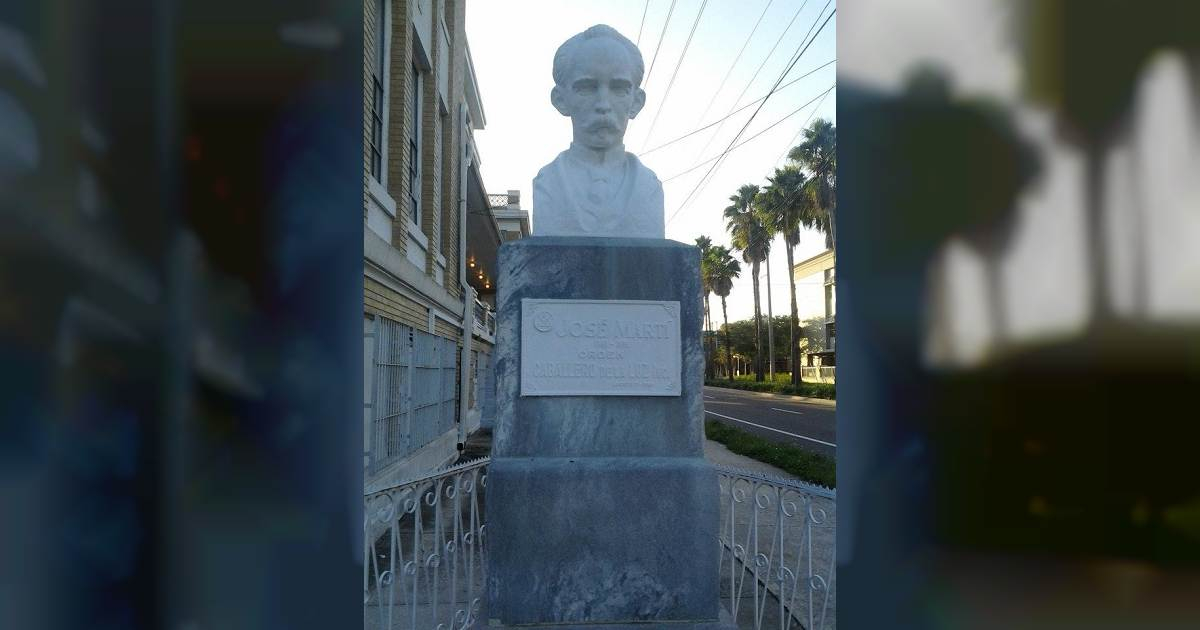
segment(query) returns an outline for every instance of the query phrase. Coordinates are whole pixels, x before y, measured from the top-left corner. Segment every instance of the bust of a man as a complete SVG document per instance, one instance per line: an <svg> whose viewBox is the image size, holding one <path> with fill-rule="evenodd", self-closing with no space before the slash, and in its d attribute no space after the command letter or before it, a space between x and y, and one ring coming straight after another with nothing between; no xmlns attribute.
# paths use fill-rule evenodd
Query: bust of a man
<svg viewBox="0 0 1200 630"><path fill-rule="evenodd" d="M533 189L533 232L535 236L614 236L664 238L663 191L657 176L624 148L623 139L628 121L636 116L645 104L645 92L639 87L645 70L642 56L634 44L608 25L596 25L568 39L556 52L553 63L554 86L550 102L563 115L571 118L573 136L570 147L538 172Z"/></svg>

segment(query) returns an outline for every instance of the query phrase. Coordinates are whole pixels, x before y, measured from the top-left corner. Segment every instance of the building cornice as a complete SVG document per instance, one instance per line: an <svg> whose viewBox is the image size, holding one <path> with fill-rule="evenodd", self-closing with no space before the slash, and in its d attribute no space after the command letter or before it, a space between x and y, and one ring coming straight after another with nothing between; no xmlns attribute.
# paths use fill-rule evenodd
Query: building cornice
<svg viewBox="0 0 1200 630"><path fill-rule="evenodd" d="M833 250L826 250L818 254L805 260L795 264L792 269L794 279L803 278L818 273L835 266L835 255Z"/></svg>
<svg viewBox="0 0 1200 630"><path fill-rule="evenodd" d="M406 257L376 234L368 230L364 230L364 250L365 272L369 272L373 269L395 283L419 297L417 301L426 303L426 306L434 306L455 316L462 312L462 300L456 298L410 262Z"/></svg>

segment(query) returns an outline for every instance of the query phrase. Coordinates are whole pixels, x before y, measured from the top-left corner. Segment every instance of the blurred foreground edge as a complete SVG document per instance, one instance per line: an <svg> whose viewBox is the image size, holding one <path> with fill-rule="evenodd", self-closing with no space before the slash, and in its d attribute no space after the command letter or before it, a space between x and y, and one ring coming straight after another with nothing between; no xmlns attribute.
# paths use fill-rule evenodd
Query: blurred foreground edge
<svg viewBox="0 0 1200 630"><path fill-rule="evenodd" d="M358 416L360 383L361 252L362 154L362 6L328 1L274 3L49 1L3 4L0 13L0 224L0 500L5 506L0 551L0 628L356 628L361 618L361 424L344 420Z"/></svg>
<svg viewBox="0 0 1200 630"><path fill-rule="evenodd" d="M851 601L874 601L876 606L842 606L838 623L843 627L982 627L1183 627L1199 618L1200 566L1200 478L1190 465L1200 429L1194 422L1194 396L1200 385L1200 325L1159 323L1110 317L1098 318L1077 336L1010 343L977 368L935 369L922 360L930 266L940 247L953 236L986 241L1006 229L1004 216L1023 177L1008 177L1036 165L1036 157L980 132L967 106L934 99L915 91L891 95L840 78L839 262L839 476L843 502L839 546L841 593Z"/></svg>

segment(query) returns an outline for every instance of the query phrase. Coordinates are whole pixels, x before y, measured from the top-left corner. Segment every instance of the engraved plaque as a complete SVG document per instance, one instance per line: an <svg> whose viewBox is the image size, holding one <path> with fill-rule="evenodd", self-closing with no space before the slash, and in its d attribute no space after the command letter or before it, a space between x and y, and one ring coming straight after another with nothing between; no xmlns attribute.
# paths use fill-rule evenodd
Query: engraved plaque
<svg viewBox="0 0 1200 630"><path fill-rule="evenodd" d="M679 396L681 392L681 331L679 318L680 304L675 301L588 300L522 299L521 352L521 396Z"/></svg>

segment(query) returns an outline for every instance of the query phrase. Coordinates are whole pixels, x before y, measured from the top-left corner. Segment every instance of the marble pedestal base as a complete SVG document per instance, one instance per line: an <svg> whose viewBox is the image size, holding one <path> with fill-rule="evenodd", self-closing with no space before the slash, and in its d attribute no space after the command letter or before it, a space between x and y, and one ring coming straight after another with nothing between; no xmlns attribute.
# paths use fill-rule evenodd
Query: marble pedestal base
<svg viewBox="0 0 1200 630"><path fill-rule="evenodd" d="M706 461L692 458L591 457L587 458L502 458L491 462L488 475L487 541L488 557L489 618L513 624L580 622L717 622L719 615L716 525L719 517L716 473Z"/></svg>
<svg viewBox="0 0 1200 630"><path fill-rule="evenodd" d="M489 627L622 628L732 628L721 621L718 588L718 483L715 471L703 456L703 350L701 344L702 306L697 248L668 240L567 237L533 237L504 244L500 250L496 364L496 424L486 489L487 605L479 623ZM678 302L680 395L521 395L522 299L559 300L667 301Z"/></svg>

